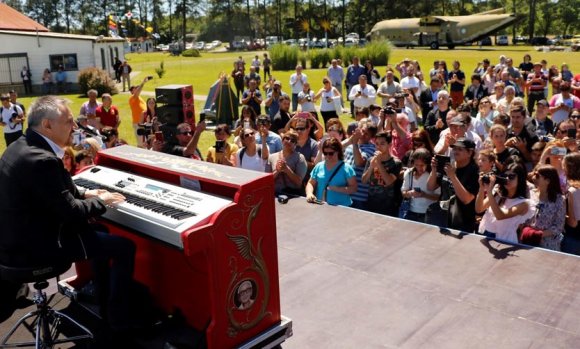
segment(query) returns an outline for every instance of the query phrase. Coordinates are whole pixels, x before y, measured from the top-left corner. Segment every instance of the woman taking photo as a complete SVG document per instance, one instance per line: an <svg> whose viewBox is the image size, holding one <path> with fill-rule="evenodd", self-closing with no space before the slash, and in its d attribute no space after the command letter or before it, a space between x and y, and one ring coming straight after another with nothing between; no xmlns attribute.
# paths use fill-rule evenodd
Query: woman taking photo
<svg viewBox="0 0 580 349"><path fill-rule="evenodd" d="M563 159L567 152L563 141L559 140L555 140L547 144L540 158L539 163L541 165L549 164L557 171L560 183L561 192L563 193L566 192L567 185L567 181L566 174L563 167Z"/></svg>
<svg viewBox="0 0 580 349"><path fill-rule="evenodd" d="M341 94L336 88L332 86L330 79L327 77L323 77L323 87L318 91L314 97L314 101L321 100L320 109L323 120L326 127L330 118L338 118L338 115L336 111L336 107L334 103L335 99L338 98L340 103Z"/></svg>
<svg viewBox="0 0 580 349"><path fill-rule="evenodd" d="M419 148L411 154L412 167L406 170L403 176L403 183L401 189L403 198L410 200L410 207L403 218L408 220L425 223L425 212L430 204L438 200L440 193L439 188L432 192L427 189L427 183L430 171L431 153L424 148Z"/></svg>
<svg viewBox="0 0 580 349"><path fill-rule="evenodd" d="M231 134L230 127L226 124L219 124L214 131L216 141L214 146L209 147L206 158L206 161L223 165L230 166L234 165L232 157L238 150L238 146L232 143L229 143L228 140Z"/></svg>
<svg viewBox="0 0 580 349"><path fill-rule="evenodd" d="M369 211L394 217L398 217L398 206L396 200L395 183L401 170L401 163L399 159L392 156L390 151L392 140L392 136L390 132L379 132L375 137L376 155L371 158L367 163L362 178L362 184L369 184L369 190L367 204L367 208Z"/></svg>
<svg viewBox="0 0 580 349"><path fill-rule="evenodd" d="M541 231L542 236L540 244L540 247L560 251L565 221L565 207L564 198L559 183L558 171L552 165L541 165L534 171L534 181L536 188L532 193L532 203L535 204L536 211L533 217L524 224L534 229Z"/></svg>
<svg viewBox="0 0 580 349"><path fill-rule="evenodd" d="M561 245L561 251L578 255L580 255L580 181L580 153L576 152L565 155L563 163L568 182L567 199L567 213L564 238Z"/></svg>
<svg viewBox="0 0 580 349"><path fill-rule="evenodd" d="M306 198L309 203L313 203L326 202L331 205L352 206L352 201L350 195L357 191L357 184L354 169L343 161L343 151L341 143L334 138L330 138L324 141L322 149L324 156L324 160L315 165L306 186Z"/></svg>
<svg viewBox="0 0 580 349"><path fill-rule="evenodd" d="M521 165L511 164L504 173L503 177L498 177L492 174L482 174L479 178L479 190L476 199L476 212L485 212L481 220L479 227L479 233L495 239L511 243L517 243L518 239L516 227L523 223L529 218L529 203L527 199L526 171ZM499 178L503 180L498 184ZM499 185L495 188L495 183Z"/></svg>

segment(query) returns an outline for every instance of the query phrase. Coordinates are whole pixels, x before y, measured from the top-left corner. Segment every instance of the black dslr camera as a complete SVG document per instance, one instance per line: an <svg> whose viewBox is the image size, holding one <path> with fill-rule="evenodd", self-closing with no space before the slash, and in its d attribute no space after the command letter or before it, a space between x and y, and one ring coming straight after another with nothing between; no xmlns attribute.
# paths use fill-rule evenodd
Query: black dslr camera
<svg viewBox="0 0 580 349"><path fill-rule="evenodd" d="M137 135L142 136L147 136L154 133L154 124L152 123L139 123L138 126L137 131Z"/></svg>
<svg viewBox="0 0 580 349"><path fill-rule="evenodd" d="M495 183L500 185L504 185L508 183L507 177L496 175L496 179ZM482 176L482 183L487 184L491 183L490 182L490 176L493 174L491 173L487 173Z"/></svg>
<svg viewBox="0 0 580 349"><path fill-rule="evenodd" d="M388 107L383 108L383 113L388 116L389 115L396 115L397 113L397 109L396 109L391 106L386 106Z"/></svg>

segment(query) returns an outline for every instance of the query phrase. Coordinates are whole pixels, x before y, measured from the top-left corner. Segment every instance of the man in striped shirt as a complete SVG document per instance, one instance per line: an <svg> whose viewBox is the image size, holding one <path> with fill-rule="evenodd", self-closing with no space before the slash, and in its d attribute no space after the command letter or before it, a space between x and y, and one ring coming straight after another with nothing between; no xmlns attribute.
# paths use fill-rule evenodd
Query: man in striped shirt
<svg viewBox="0 0 580 349"><path fill-rule="evenodd" d="M534 65L534 72L529 74L528 75L527 82L529 94L528 95L527 109L530 114L531 115L537 102L544 99L544 89L548 83L548 77L542 73L542 64L537 61Z"/></svg>

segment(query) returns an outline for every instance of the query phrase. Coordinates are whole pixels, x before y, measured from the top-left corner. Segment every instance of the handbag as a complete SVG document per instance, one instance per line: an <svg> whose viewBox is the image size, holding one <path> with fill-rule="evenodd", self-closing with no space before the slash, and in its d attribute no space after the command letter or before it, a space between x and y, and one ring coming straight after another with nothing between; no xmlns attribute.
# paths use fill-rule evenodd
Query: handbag
<svg viewBox="0 0 580 349"><path fill-rule="evenodd" d="M405 218L405 217L407 213L410 209L411 203L411 198L403 198L399 208L399 213L398 217L401 218ZM407 190L411 190L413 187L413 174L414 170L411 170L409 173L410 178L410 182L409 186Z"/></svg>
<svg viewBox="0 0 580 349"><path fill-rule="evenodd" d="M322 194L322 201L326 202L327 190L327 188L330 183L339 170L341 169L344 164L344 162L341 162L336 168L331 175L325 185Z"/></svg>

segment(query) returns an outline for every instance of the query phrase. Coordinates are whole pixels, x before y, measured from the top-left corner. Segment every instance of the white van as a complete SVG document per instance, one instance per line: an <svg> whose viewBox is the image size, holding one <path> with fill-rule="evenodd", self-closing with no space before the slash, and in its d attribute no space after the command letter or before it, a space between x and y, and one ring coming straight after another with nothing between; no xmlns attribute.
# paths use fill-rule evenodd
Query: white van
<svg viewBox="0 0 580 349"><path fill-rule="evenodd" d="M496 45L499 46L505 46L509 45L508 38L508 36L506 35L501 35L497 37Z"/></svg>

